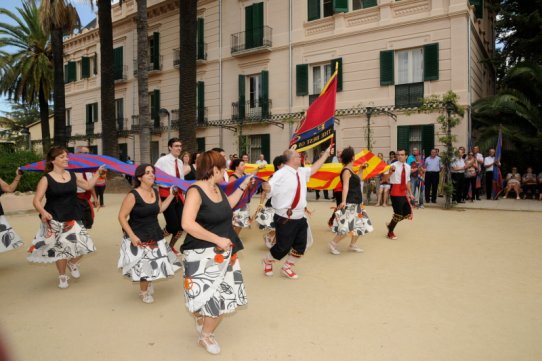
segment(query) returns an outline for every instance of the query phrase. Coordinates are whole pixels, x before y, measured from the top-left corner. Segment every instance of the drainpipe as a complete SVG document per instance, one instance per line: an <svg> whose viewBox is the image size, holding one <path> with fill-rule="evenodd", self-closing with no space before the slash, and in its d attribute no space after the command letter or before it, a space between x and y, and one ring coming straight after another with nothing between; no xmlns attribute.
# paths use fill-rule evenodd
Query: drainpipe
<svg viewBox="0 0 542 361"><path fill-rule="evenodd" d="M292 66L293 66L292 61L292 44L291 40L292 26L292 0L289 0L289 5L288 28L288 62L289 66L288 77L288 87L289 91L288 104L288 113L291 114L292 112ZM293 125L291 121L289 123L289 140L293 133Z"/></svg>
<svg viewBox="0 0 542 361"><path fill-rule="evenodd" d="M468 59L468 100L467 98L468 103L467 114L468 129L467 144L471 144L472 138L472 125L471 116L472 94L472 85L471 62L471 33L471 18L469 12L468 20L467 25L468 23L468 49L467 53Z"/></svg>
<svg viewBox="0 0 542 361"><path fill-rule="evenodd" d="M223 91L222 70L222 0L219 0L219 120L223 120ZM223 128L219 126L219 147L223 149Z"/></svg>

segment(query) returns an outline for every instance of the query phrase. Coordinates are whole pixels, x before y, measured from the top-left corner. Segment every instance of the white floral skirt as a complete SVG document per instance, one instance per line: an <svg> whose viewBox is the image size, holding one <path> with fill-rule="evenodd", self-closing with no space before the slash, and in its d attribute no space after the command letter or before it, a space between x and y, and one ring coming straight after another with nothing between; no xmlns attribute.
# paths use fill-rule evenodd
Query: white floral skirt
<svg viewBox="0 0 542 361"><path fill-rule="evenodd" d="M180 262L170 247L163 239L156 242L144 242L142 246L138 247L134 246L128 237L124 237L121 241L120 254L117 267L121 270L122 274L135 282L143 280L152 281L169 277L174 276L174 273L182 267Z"/></svg>
<svg viewBox="0 0 542 361"><path fill-rule="evenodd" d="M237 254L232 255L230 251L224 251L215 247L184 251L184 290L187 309L192 313L196 312L208 317L218 317L223 314L234 312L237 307L248 304L243 279Z"/></svg>
<svg viewBox="0 0 542 361"><path fill-rule="evenodd" d="M355 204L347 203L345 208L336 211L334 222L332 228L332 232L340 235L344 235L348 234L358 236L364 235L373 231L374 229L367 213L359 204Z"/></svg>
<svg viewBox="0 0 542 361"><path fill-rule="evenodd" d="M28 261L36 263L52 263L64 259L71 259L96 251L93 241L80 221L71 221L61 222L52 220L47 223L42 222L29 250Z"/></svg>
<svg viewBox="0 0 542 361"><path fill-rule="evenodd" d="M257 213L255 219L260 229L265 230L273 230L275 229L274 218L275 211L273 207L266 207L259 209Z"/></svg>
<svg viewBox="0 0 542 361"><path fill-rule="evenodd" d="M248 228L250 225L250 213L248 204L233 212L233 217L232 222L233 226L241 228Z"/></svg>
<svg viewBox="0 0 542 361"><path fill-rule="evenodd" d="M0 215L0 253L6 252L20 247L23 243L19 236L15 232L9 223L4 215Z"/></svg>

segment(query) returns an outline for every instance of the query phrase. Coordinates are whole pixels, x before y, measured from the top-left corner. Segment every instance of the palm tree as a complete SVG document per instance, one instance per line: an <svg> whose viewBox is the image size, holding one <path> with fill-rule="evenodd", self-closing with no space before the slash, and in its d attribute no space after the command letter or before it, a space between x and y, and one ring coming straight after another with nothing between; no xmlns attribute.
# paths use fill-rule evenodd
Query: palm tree
<svg viewBox="0 0 542 361"><path fill-rule="evenodd" d="M65 34L70 33L76 28L80 26L79 18L75 8L64 0L42 0L40 7L40 15L42 26L45 31L50 31L53 57L54 81L54 138L55 144L64 146L66 145L65 98L64 80L63 37Z"/></svg>
<svg viewBox="0 0 542 361"><path fill-rule="evenodd" d="M179 132L179 137L182 139L186 149L197 150L196 133L196 73L197 69L196 60L196 40L197 18L197 0L179 0L179 7L180 13L179 17L180 25L180 36L179 81L179 122L178 126Z"/></svg>
<svg viewBox="0 0 542 361"><path fill-rule="evenodd" d="M102 138L103 154L118 158L119 152L117 130L115 115L115 92L113 62L113 29L111 13L111 0L98 0L98 19L99 25L100 47L101 108L102 132Z"/></svg>
<svg viewBox="0 0 542 361"><path fill-rule="evenodd" d="M148 41L147 3L146 0L136 0L137 6L137 61L138 71L137 75L138 85L138 102L139 114L140 136L140 163L151 163L150 150L150 142L151 138L150 129L150 114L148 88L148 50L149 46Z"/></svg>
<svg viewBox="0 0 542 361"><path fill-rule="evenodd" d="M49 117L49 107L48 103L53 81L53 70L51 64L51 48L48 38L48 32L43 30L40 24L39 11L34 0L27 0L22 3L22 8L17 8L19 16L5 9L0 9L0 13L13 20L16 25L0 23L0 49L6 46L12 47L15 51L11 53L0 50L0 92L6 95L13 101L33 104L37 98L39 103L43 151L47 152L50 146Z"/></svg>

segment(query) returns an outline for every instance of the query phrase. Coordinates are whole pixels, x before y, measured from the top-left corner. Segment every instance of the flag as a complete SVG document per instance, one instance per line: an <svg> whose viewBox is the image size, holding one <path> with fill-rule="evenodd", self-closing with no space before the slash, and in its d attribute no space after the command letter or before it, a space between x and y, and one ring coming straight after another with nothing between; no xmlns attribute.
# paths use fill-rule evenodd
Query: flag
<svg viewBox="0 0 542 361"><path fill-rule="evenodd" d="M334 133L334 128L336 105L337 77L338 73L338 63L335 70L318 97L309 107L306 112L305 117L299 127L295 132L290 142L290 148L300 152L313 148L322 143L332 138Z"/></svg>
<svg viewBox="0 0 542 361"><path fill-rule="evenodd" d="M70 154L68 155L69 161L67 169L74 172L93 171L97 170L101 165L105 165L105 169L128 175L133 176L137 165L128 164L110 156L87 154ZM186 192L194 181L188 181L175 177L171 176L157 168L155 174L155 182L160 185L167 186L174 186L181 190ZM243 193L243 195L233 210L238 209L245 205L256 192L263 181L262 179L255 177L255 184ZM224 183L220 185L221 187L228 196L234 192L242 183L245 177L243 177L232 183ZM45 168L45 161L40 161L20 167L22 171L39 171L43 172Z"/></svg>
<svg viewBox="0 0 542 361"><path fill-rule="evenodd" d="M496 149L494 164L493 168L492 191L492 199L494 200L498 198L498 196L502 190L502 186L503 182L502 175L500 170L500 166L497 166L497 163L501 163L500 162L502 151L502 131L503 130L499 129L498 139Z"/></svg>

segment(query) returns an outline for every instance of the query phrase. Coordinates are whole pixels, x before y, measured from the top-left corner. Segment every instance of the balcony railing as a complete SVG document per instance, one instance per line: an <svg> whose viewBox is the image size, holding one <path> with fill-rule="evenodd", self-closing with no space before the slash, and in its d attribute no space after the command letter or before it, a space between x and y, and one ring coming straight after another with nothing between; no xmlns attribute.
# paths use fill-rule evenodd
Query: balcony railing
<svg viewBox="0 0 542 361"><path fill-rule="evenodd" d="M156 65L154 62L150 62L147 68L147 71L150 72L158 71L162 70L163 58L162 54L161 56L160 54L158 61L158 62ZM133 73L135 77L138 73L138 64L137 59L135 59L134 58L133 63L134 70Z"/></svg>
<svg viewBox="0 0 542 361"><path fill-rule="evenodd" d="M139 131L140 127L139 116L137 115L133 115L132 118L131 130L134 131Z"/></svg>
<svg viewBox="0 0 542 361"><path fill-rule="evenodd" d="M157 134L161 133L162 129L162 123L160 118L158 117L151 119L151 123L152 127L151 132L155 134Z"/></svg>
<svg viewBox="0 0 542 361"><path fill-rule="evenodd" d="M197 124L199 125L203 125L204 124L208 121L207 112L207 107L198 107L196 113Z"/></svg>
<svg viewBox="0 0 542 361"><path fill-rule="evenodd" d="M65 132L67 137L71 137L72 131L72 127L71 125L67 125L65 128Z"/></svg>
<svg viewBox="0 0 542 361"><path fill-rule="evenodd" d="M117 131L127 131L128 129L128 119L126 118L118 118L117 117L116 122Z"/></svg>
<svg viewBox="0 0 542 361"><path fill-rule="evenodd" d="M237 102L232 103L232 119L239 121L254 121L266 119L270 117L271 113L270 111L272 103L270 99L265 100L261 99L257 101L247 101L243 103Z"/></svg>
<svg viewBox="0 0 542 361"><path fill-rule="evenodd" d="M95 123L93 122L89 123L86 123L86 135L89 136L94 135L94 127Z"/></svg>
<svg viewBox="0 0 542 361"><path fill-rule="evenodd" d="M397 85L395 87L395 106L399 108L410 108L417 107L421 106L424 95L424 85L423 81L418 83L414 83Z"/></svg>
<svg viewBox="0 0 542 361"><path fill-rule="evenodd" d="M127 80L128 68L128 66L126 65L121 65L123 66L118 66L114 67L114 80L117 81L123 81Z"/></svg>
<svg viewBox="0 0 542 361"><path fill-rule="evenodd" d="M268 26L263 26L263 27L237 33L231 35L231 55L238 55L255 52L263 50L269 50L272 45L272 28Z"/></svg>
<svg viewBox="0 0 542 361"><path fill-rule="evenodd" d="M196 60L199 61L206 61L207 59L207 43L197 43L196 54ZM173 57L173 63L174 67L178 67L180 64L180 48L177 48L173 49L174 54Z"/></svg>

